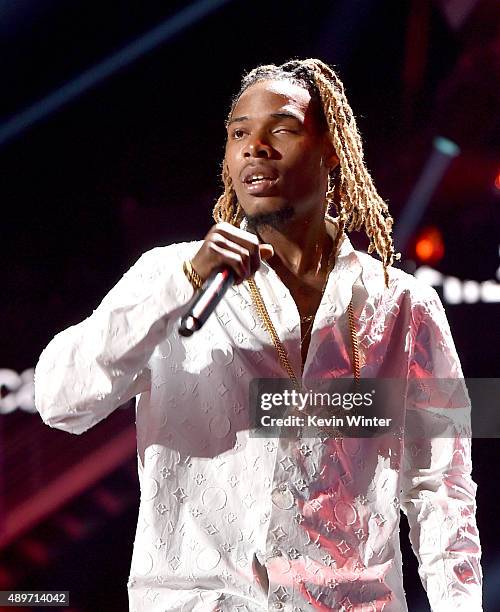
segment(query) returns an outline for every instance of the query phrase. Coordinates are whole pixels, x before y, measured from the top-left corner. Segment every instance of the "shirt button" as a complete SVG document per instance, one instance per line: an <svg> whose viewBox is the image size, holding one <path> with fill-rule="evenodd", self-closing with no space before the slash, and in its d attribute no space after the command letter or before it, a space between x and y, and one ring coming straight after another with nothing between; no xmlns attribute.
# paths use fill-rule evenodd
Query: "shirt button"
<svg viewBox="0 0 500 612"><path fill-rule="evenodd" d="M285 483L281 483L278 488L279 488L280 491L286 491L287 489L287 484Z"/></svg>
<svg viewBox="0 0 500 612"><path fill-rule="evenodd" d="M278 609L282 609L283 607L283 603L281 602L276 602L274 605L275 608Z"/></svg>

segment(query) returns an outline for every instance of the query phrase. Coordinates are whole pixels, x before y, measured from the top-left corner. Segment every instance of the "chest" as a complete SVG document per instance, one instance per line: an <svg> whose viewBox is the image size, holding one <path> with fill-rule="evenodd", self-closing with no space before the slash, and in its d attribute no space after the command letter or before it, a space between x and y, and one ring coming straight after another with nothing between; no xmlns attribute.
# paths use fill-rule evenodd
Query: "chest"
<svg viewBox="0 0 500 612"><path fill-rule="evenodd" d="M318 277L298 280L297 278L290 275L285 282L293 298L300 316L301 344L301 364L303 369L307 356L311 334L310 334L315 316L322 298L325 281L325 277Z"/></svg>
<svg viewBox="0 0 500 612"><path fill-rule="evenodd" d="M301 317L310 316L315 314L321 301L323 291L326 279L325 273L315 275L311 274L298 277L285 268L276 271L282 281L288 289L296 305Z"/></svg>

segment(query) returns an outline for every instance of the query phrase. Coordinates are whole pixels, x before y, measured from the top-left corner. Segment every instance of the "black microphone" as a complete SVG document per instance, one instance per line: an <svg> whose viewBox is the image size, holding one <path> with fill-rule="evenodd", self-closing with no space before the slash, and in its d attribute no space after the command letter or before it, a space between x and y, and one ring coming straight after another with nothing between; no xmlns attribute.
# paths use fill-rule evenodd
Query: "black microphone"
<svg viewBox="0 0 500 612"><path fill-rule="evenodd" d="M211 314L215 309L229 287L233 284L236 277L232 268L228 267L219 267L214 270L205 282L201 290L193 296L189 305L186 313L181 319L178 331L181 336L188 337L201 328Z"/></svg>

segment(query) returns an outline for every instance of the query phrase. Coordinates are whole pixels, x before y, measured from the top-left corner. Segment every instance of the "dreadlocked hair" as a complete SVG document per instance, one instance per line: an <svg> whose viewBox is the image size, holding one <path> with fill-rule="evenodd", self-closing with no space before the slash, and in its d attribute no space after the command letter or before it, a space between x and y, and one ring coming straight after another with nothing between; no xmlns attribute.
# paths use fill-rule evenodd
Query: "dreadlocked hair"
<svg viewBox="0 0 500 612"><path fill-rule="evenodd" d="M332 144L339 159L339 165L330 173L325 199L325 216L339 225L334 246L339 246L341 236L345 230L350 231L363 228L369 240L368 253L376 251L382 260L385 284L389 283L388 268L401 256L395 252L392 237L393 219L389 213L387 204L378 193L364 161L362 142L352 110L347 100L342 82L333 69L318 59L291 60L279 66L273 64L260 66L245 74L239 91L233 99L228 117L228 121L239 98L246 89L258 81L267 80L287 80L306 88L311 96L320 130L328 130ZM224 190L214 206L213 217L216 222L225 221L238 226L244 216L236 196L225 158L222 165L222 175ZM338 216L334 220L328 212L332 206Z"/></svg>

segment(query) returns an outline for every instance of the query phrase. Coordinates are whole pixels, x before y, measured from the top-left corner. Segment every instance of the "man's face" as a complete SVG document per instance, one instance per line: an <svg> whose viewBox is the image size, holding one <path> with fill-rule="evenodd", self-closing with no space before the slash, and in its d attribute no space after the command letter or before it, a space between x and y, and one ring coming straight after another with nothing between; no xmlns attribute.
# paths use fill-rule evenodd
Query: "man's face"
<svg viewBox="0 0 500 612"><path fill-rule="evenodd" d="M309 92L304 88L289 81L265 80L256 83L245 90L236 104L229 121L225 157L238 201L248 217L277 213L292 209L294 218L306 216L313 210L323 206L329 170L339 162L326 132L320 133L316 122Z"/></svg>

